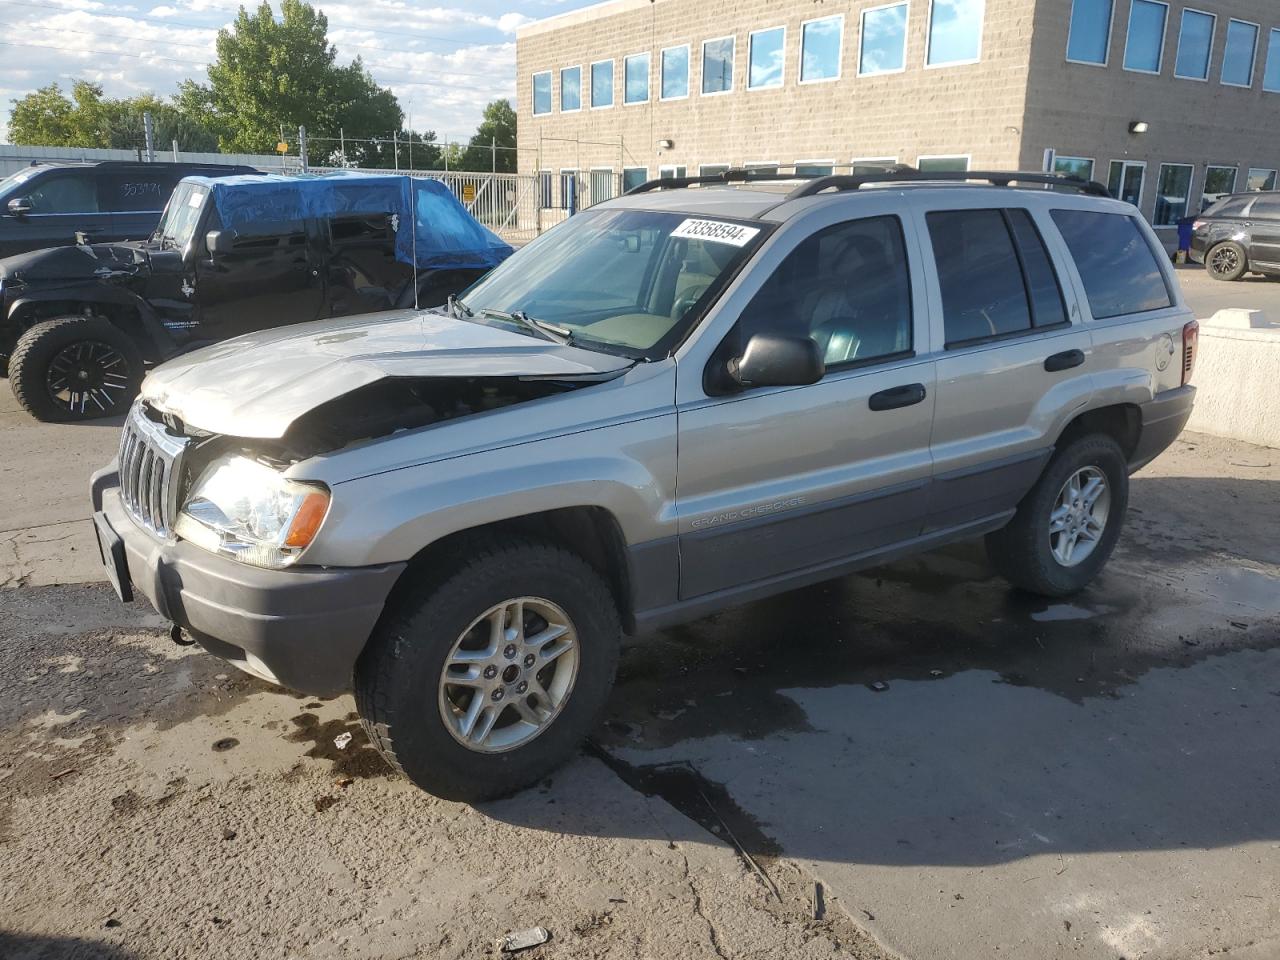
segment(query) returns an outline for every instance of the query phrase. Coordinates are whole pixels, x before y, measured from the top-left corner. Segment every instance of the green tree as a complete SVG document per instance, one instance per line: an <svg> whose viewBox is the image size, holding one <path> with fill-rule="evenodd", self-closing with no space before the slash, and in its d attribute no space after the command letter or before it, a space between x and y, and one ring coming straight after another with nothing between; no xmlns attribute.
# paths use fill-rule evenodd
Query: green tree
<svg viewBox="0 0 1280 960"><path fill-rule="evenodd" d="M198 120L150 93L127 99L104 98L101 86L79 79L73 83L71 97L67 97L56 84L42 88L14 102L9 127L11 141L18 144L102 148L135 149L145 146L144 113L152 113L157 150L167 149L175 138L183 150L212 151L217 150L217 137Z"/></svg>
<svg viewBox="0 0 1280 960"><path fill-rule="evenodd" d="M217 61L208 68L208 84L184 83L177 98L183 113L207 116L225 152L273 153L282 129L292 142L299 124L306 127L311 143L309 153L314 158L326 157L338 149L339 130L354 142L348 145L347 158L361 165L379 154L374 145L353 143L403 127L403 113L391 90L379 87L358 58L345 66L338 65L336 51L327 39L327 18L302 0L282 0L280 21L275 18L270 4L264 1L252 15L242 6L232 30L221 30L216 42Z"/></svg>
<svg viewBox="0 0 1280 960"><path fill-rule="evenodd" d="M517 168L516 143L516 114L509 100L500 99L490 102L484 109L482 120L461 158L461 169L479 171L515 172Z"/></svg>

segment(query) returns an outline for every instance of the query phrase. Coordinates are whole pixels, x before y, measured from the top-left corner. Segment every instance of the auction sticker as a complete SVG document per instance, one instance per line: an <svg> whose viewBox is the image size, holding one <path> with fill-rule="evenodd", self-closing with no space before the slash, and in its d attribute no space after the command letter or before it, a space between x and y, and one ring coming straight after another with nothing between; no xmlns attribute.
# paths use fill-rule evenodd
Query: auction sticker
<svg viewBox="0 0 1280 960"><path fill-rule="evenodd" d="M672 237L696 239L742 247L760 232L759 228L749 227L733 223L700 219L686 219L671 233Z"/></svg>

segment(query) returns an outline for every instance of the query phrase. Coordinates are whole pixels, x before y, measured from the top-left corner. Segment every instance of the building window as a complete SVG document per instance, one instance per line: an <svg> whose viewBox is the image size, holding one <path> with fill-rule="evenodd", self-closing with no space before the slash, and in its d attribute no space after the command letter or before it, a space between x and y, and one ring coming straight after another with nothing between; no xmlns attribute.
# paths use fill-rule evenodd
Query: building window
<svg viewBox="0 0 1280 960"><path fill-rule="evenodd" d="M936 66L977 62L980 56L981 38L984 15L984 0L931 0L926 62L927 66Z"/></svg>
<svg viewBox="0 0 1280 960"><path fill-rule="evenodd" d="M1259 28L1255 23L1231 19L1227 29L1227 39L1221 75L1221 83L1225 85L1244 87L1251 87L1254 68Z"/></svg>
<svg viewBox="0 0 1280 960"><path fill-rule="evenodd" d="M614 102L614 64L612 59L591 64L591 108L602 108L611 107Z"/></svg>
<svg viewBox="0 0 1280 960"><path fill-rule="evenodd" d="M1086 158L1055 156L1053 168L1054 172L1086 180L1092 180L1094 172L1094 160Z"/></svg>
<svg viewBox="0 0 1280 960"><path fill-rule="evenodd" d="M687 98L689 91L689 69L690 49L688 45L662 49L660 61L661 74L660 79L660 99L671 100Z"/></svg>
<svg viewBox="0 0 1280 960"><path fill-rule="evenodd" d="M683 165L665 165L659 167L659 178L664 179L677 179L687 177L687 168Z"/></svg>
<svg viewBox="0 0 1280 960"><path fill-rule="evenodd" d="M612 168L593 168L590 172L590 204L593 205L611 199L614 195L615 184Z"/></svg>
<svg viewBox="0 0 1280 960"><path fill-rule="evenodd" d="M1203 210L1211 204L1224 196L1234 193L1237 176L1238 168L1234 166L1223 166L1209 165L1206 170L1201 202L1199 210Z"/></svg>
<svg viewBox="0 0 1280 960"><path fill-rule="evenodd" d="M833 173L834 165L833 161L803 161L795 163L794 172L797 177L812 177L829 176Z"/></svg>
<svg viewBox="0 0 1280 960"><path fill-rule="evenodd" d="M1158 0L1131 0L1130 17L1124 59L1124 69L1131 71L1158 74L1161 68L1168 12L1168 5Z"/></svg>
<svg viewBox="0 0 1280 960"><path fill-rule="evenodd" d="M551 71L534 74L532 80L532 111L535 116L548 114L552 113L552 78Z"/></svg>
<svg viewBox="0 0 1280 960"><path fill-rule="evenodd" d="M623 168L622 189L625 193L644 183L648 180L648 169L644 167Z"/></svg>
<svg viewBox="0 0 1280 960"><path fill-rule="evenodd" d="M858 74L863 76L902 71L905 67L908 9L908 3L897 3L886 6L872 8L862 11Z"/></svg>
<svg viewBox="0 0 1280 960"><path fill-rule="evenodd" d="M717 176L727 172L730 168L730 164L704 164L699 166L698 171L698 176Z"/></svg>
<svg viewBox="0 0 1280 960"><path fill-rule="evenodd" d="M562 113L579 111L581 107L581 66L560 69L560 109Z"/></svg>
<svg viewBox="0 0 1280 960"><path fill-rule="evenodd" d="M885 172L897 165L897 158L853 158L851 166L852 175L867 175Z"/></svg>
<svg viewBox="0 0 1280 960"><path fill-rule="evenodd" d="M754 32L749 35L748 89L754 90L779 87L783 85L784 73L785 28L779 27Z"/></svg>
<svg viewBox="0 0 1280 960"><path fill-rule="evenodd" d="M1105 66L1109 60L1110 37L1114 12L1114 0L1073 0L1071 14L1066 59L1072 62Z"/></svg>
<svg viewBox="0 0 1280 960"><path fill-rule="evenodd" d="M1159 171L1153 221L1153 225L1159 227L1176 226L1179 219L1186 215L1194 168L1190 165L1178 164L1162 164Z"/></svg>
<svg viewBox="0 0 1280 960"><path fill-rule="evenodd" d="M1269 33L1268 53L1264 72L1263 89L1269 92L1280 93L1280 28L1273 28Z"/></svg>
<svg viewBox="0 0 1280 960"><path fill-rule="evenodd" d="M730 92L733 87L733 79L735 39L731 36L704 41L702 48L702 71L701 90L704 95L714 95Z"/></svg>
<svg viewBox="0 0 1280 960"><path fill-rule="evenodd" d="M944 172L967 171L969 167L969 160L967 156L952 155L948 156L920 156L917 161L917 169L922 172Z"/></svg>
<svg viewBox="0 0 1280 960"><path fill-rule="evenodd" d="M1212 45L1216 27L1216 16L1189 8L1183 10L1174 75L1180 78L1207 81L1209 77Z"/></svg>
<svg viewBox="0 0 1280 960"><path fill-rule="evenodd" d="M561 168L559 176L560 184L560 208L572 211L577 211L579 204L577 171L570 168Z"/></svg>
<svg viewBox="0 0 1280 960"><path fill-rule="evenodd" d="M1112 161L1109 169L1108 184L1109 190L1113 196L1136 206L1140 205L1145 179L1145 162L1131 161Z"/></svg>
<svg viewBox="0 0 1280 960"><path fill-rule="evenodd" d="M838 15L802 23L801 35L800 82L807 83L838 79L841 75L843 16Z"/></svg>
<svg viewBox="0 0 1280 960"><path fill-rule="evenodd" d="M624 61L624 104L632 104L648 102L649 97L649 76L650 54L644 53L626 57Z"/></svg>
<svg viewBox="0 0 1280 960"><path fill-rule="evenodd" d="M1277 173L1276 169L1250 168L1248 174L1246 191L1271 191L1276 189L1277 181Z"/></svg>
<svg viewBox="0 0 1280 960"><path fill-rule="evenodd" d="M744 165L749 172L762 175L773 175L778 173L779 168L779 164L775 162L749 162Z"/></svg>

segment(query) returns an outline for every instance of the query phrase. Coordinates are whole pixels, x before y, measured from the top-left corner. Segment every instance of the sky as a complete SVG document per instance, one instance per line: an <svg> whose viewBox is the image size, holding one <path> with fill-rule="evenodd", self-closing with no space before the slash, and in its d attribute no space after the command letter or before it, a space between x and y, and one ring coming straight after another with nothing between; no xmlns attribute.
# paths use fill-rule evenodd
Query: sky
<svg viewBox="0 0 1280 960"><path fill-rule="evenodd" d="M589 5L596 0L529 0L525 3L488 0L443 0L310 0L328 16L329 36L343 64L359 55L378 83L393 90L416 130L434 129L440 139L465 140L475 130L485 103L515 94L515 31L520 24ZM236 0L0 0L0 125L2 143L13 99L56 81L66 90L79 77L100 83L108 96L128 96L149 90L167 98L185 78L206 79L206 65L214 58L216 31L233 23L239 4Z"/></svg>

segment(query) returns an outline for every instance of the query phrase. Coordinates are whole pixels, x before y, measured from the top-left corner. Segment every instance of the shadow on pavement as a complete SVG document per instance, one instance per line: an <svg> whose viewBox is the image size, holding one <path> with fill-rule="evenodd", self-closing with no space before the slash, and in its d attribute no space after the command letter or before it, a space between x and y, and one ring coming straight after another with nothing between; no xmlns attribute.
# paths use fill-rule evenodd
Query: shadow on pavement
<svg viewBox="0 0 1280 960"><path fill-rule="evenodd" d="M8 933L0 930L0 956L7 960L133 960L136 954L115 945L88 939L69 937L61 937Z"/></svg>

